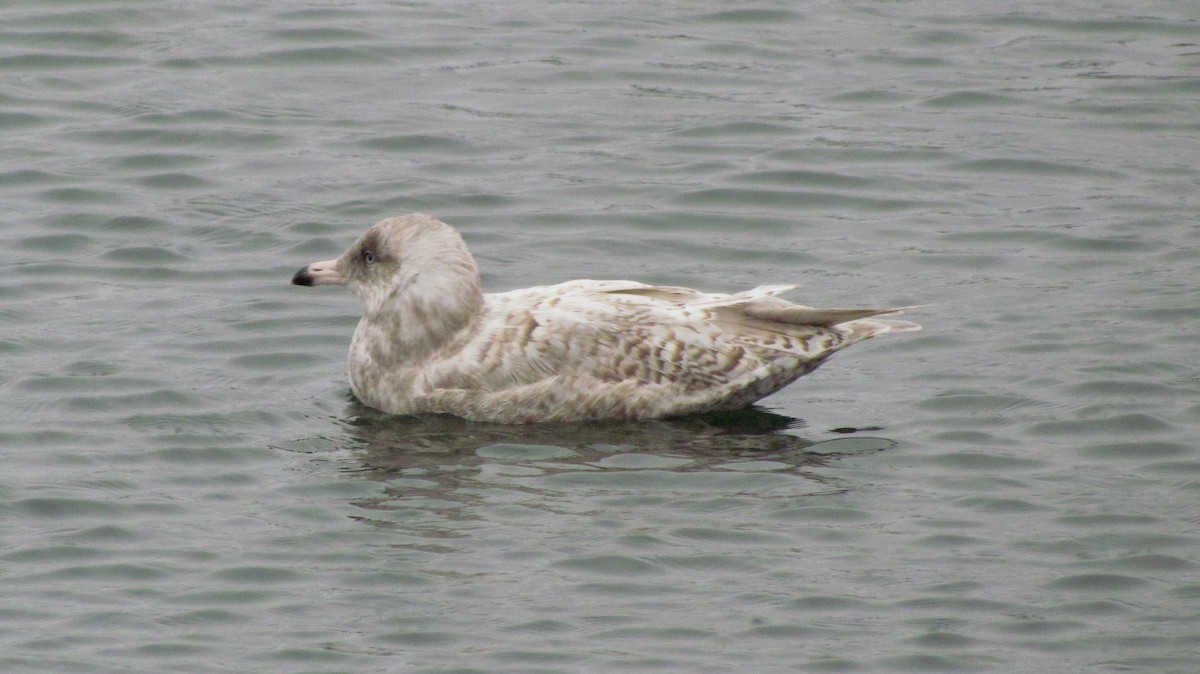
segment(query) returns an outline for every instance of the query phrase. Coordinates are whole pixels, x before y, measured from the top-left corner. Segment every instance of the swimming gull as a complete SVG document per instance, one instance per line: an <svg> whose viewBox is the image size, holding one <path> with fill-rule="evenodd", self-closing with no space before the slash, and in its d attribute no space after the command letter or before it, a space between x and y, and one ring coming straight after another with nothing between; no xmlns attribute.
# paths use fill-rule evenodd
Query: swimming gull
<svg viewBox="0 0 1200 674"><path fill-rule="evenodd" d="M900 312L900 308L820 309L793 304L776 296L794 285L766 285L733 294L705 293L690 289L613 280L579 280L500 293L482 293L478 266L458 233L447 224L424 214L411 214L377 222L338 258L305 266L291 280L296 285L345 285L357 296L364 310L349 351L349 380L355 396L366 405L394 414L445 413L473 420L507 423L656 418L744 408L812 371L841 349L876 335L920 329L915 323L869 317Z"/></svg>

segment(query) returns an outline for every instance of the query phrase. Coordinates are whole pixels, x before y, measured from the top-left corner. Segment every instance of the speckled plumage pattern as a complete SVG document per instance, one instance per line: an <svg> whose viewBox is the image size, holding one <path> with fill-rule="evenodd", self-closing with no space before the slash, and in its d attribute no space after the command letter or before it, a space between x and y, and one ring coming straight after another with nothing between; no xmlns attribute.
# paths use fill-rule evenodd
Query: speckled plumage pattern
<svg viewBox="0 0 1200 674"><path fill-rule="evenodd" d="M920 329L914 323L869 318L899 309L815 309L790 303L775 296L795 286L764 286L731 295L704 293L685 288L653 286L635 282L582 280L493 294L482 293L476 264L456 230L429 216L414 214L378 222L339 258L303 267L292 280L299 285L346 284L360 300L364 315L355 332L349 354L350 383L355 395L366 405L391 413L446 413L475 420L510 423L604 419L642 419L742 408L790 384L847 346L879 334Z"/></svg>

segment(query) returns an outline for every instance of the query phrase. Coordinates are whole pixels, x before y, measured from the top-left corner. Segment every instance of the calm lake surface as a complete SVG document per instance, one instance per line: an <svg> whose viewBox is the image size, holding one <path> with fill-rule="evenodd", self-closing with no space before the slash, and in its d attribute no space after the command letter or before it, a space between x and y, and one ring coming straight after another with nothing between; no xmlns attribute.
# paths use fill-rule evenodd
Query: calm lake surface
<svg viewBox="0 0 1200 674"><path fill-rule="evenodd" d="M6 263L0 302L0 670L6 672L1180 672L1200 669L1200 9L1188 2L749 2L182 2L17 0L0 8L0 233ZM300 265L335 256L376 219L414 211L429 212L461 228L493 291L578 278L625 278L730 292L763 283L801 283L794 299L811 305L930 305L909 313L926 330L861 344L746 414L650 423L499 427L439 418L386 418L354 403L345 380L345 356L358 308L342 288L296 289L287 282Z"/></svg>

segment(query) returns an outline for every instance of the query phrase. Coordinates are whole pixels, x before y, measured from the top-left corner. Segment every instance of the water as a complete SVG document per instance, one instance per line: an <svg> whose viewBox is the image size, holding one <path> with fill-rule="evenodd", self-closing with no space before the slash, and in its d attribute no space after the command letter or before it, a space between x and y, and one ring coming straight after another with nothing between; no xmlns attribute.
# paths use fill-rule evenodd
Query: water
<svg viewBox="0 0 1200 674"><path fill-rule="evenodd" d="M393 672L1194 671L1200 667L1200 372L1194 338L1200 328L1200 170L1200 21L1188 3L1021 3L993 9L973 3L440 3L110 2L10 2L0 12L0 240L7 257L0 293L0 575L0 668L7 672ZM912 314L927 330L859 346L746 415L652 423L499 428L441 419L389 419L355 405L344 382L344 354L356 316L352 298L338 290L289 287L299 265L334 255L375 219L420 209L460 226L495 290L582 277L627 278L729 291L763 282L799 282L807 304L932 304Z"/></svg>

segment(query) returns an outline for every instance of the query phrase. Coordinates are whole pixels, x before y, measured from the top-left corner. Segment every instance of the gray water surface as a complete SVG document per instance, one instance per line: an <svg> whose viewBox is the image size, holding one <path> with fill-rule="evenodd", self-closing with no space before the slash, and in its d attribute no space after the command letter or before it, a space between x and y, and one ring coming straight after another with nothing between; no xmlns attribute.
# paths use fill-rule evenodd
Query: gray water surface
<svg viewBox="0 0 1200 674"><path fill-rule="evenodd" d="M0 670L7 672L1193 672L1200 668L1200 121L1200 16L1189 3L758 2L440 3L147 2L8 2L0 12L0 237L6 263L0 298ZM334 256L376 219L413 211L428 211L461 228L493 291L591 276L733 291L762 283L800 283L795 299L809 305L930 305L909 313L926 331L861 344L746 414L645 423L499 427L441 418L387 418L350 398L343 364L357 309L347 292L287 285L299 265Z"/></svg>

